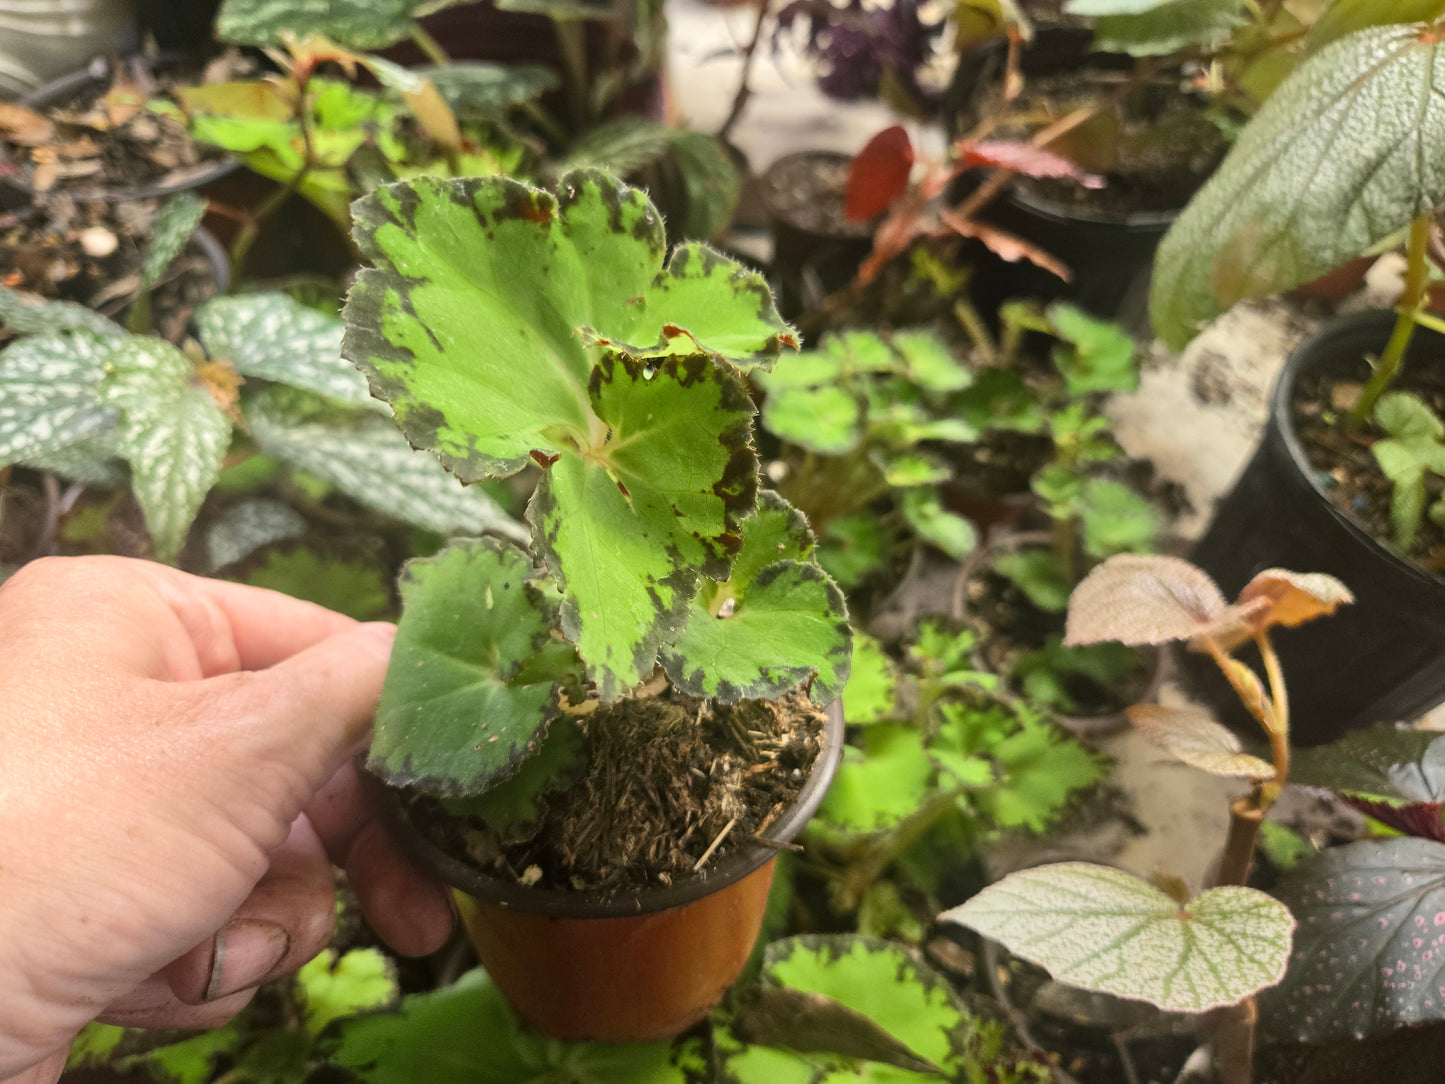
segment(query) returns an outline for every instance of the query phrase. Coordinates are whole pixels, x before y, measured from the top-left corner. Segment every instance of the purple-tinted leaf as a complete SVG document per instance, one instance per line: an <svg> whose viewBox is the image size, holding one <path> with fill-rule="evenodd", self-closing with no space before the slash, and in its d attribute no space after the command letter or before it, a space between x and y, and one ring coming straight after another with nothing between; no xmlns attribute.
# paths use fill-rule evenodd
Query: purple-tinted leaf
<svg viewBox="0 0 1445 1084"><path fill-rule="evenodd" d="M1444 807L1440 802L1414 803L1401 806L1384 802L1346 796L1344 800L1350 806L1365 815L1405 835L1445 843L1445 825L1442 821L1441 812Z"/></svg>
<svg viewBox="0 0 1445 1084"><path fill-rule="evenodd" d="M1284 983L1261 997L1261 1014L1272 1030L1310 1043L1378 1034L1403 1026L1445 1019L1445 845L1421 839L1401 838L1382 841L1363 841L1328 850L1286 875L1276 893L1298 920L1291 963Z"/></svg>
<svg viewBox="0 0 1445 1084"><path fill-rule="evenodd" d="M1065 643L1070 646L1115 640L1129 645L1160 644L1214 633L1242 620L1245 615L1239 608L1229 606L1215 583L1204 572L1182 559L1155 555L1120 554L1098 565L1074 590L1069 606Z"/></svg>

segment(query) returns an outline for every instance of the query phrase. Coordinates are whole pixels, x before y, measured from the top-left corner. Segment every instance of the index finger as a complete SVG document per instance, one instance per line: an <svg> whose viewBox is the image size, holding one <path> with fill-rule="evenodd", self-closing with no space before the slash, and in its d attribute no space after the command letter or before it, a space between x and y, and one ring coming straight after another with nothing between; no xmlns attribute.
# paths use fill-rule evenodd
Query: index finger
<svg viewBox="0 0 1445 1084"><path fill-rule="evenodd" d="M145 575L182 622L195 645L205 677L237 670L264 670L358 624L354 619L319 606L269 589L194 576L169 567L149 562L139 562Z"/></svg>

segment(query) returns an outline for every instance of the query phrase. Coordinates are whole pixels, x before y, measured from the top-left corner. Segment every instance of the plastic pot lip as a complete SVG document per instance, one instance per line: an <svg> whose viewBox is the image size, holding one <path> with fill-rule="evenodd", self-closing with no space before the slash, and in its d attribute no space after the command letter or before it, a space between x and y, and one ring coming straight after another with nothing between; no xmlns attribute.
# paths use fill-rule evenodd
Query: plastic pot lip
<svg viewBox="0 0 1445 1084"><path fill-rule="evenodd" d="M1372 551L1373 558L1395 575L1438 593L1445 585L1445 581L1429 574L1373 536L1336 507L1320 483L1293 424L1292 403L1295 387L1302 375L1317 365L1355 354L1360 338L1377 348L1383 348L1397 319L1396 314L1386 310L1369 310L1333 319L1320 326L1291 352L1271 394L1269 428L1307 485L1341 529L1359 545ZM1419 351L1426 337L1434 336L1436 349L1445 354L1445 336L1418 326L1410 352Z"/></svg>
<svg viewBox="0 0 1445 1084"><path fill-rule="evenodd" d="M240 169L242 164L236 157L227 154L208 164L201 164L183 178L168 182L121 188L107 187L67 190L65 194L78 202L123 202L163 198L204 186ZM34 110L42 110L66 100L81 91L108 78L110 69L105 57L98 57L84 67L58 77L37 88L22 98L19 104ZM8 184L32 196L36 194L24 170L18 170L6 179Z"/></svg>
<svg viewBox="0 0 1445 1084"><path fill-rule="evenodd" d="M607 919L630 918L675 909L721 891L756 872L776 858L776 850L763 844L746 847L727 855L703 874L672 885L647 886L620 893L578 892L533 888L496 878L452 858L420 834L406 816L395 791L370 777L381 796L382 813L412 855L448 883L482 903L556 919ZM760 838L777 843L788 842L799 833L821 804L843 754L844 724L841 700L828 705L822 745L808 779L792 804Z"/></svg>
<svg viewBox="0 0 1445 1084"><path fill-rule="evenodd" d="M760 174L758 188L759 196L768 216L790 228L825 241L843 244L866 244L873 234L875 223L841 222L844 228L835 232L819 233L813 228L795 223L779 205L773 194L777 190L776 176L781 166L796 162L811 161L822 163L847 165L852 162L853 156L839 151L812 149L791 152L776 159Z"/></svg>

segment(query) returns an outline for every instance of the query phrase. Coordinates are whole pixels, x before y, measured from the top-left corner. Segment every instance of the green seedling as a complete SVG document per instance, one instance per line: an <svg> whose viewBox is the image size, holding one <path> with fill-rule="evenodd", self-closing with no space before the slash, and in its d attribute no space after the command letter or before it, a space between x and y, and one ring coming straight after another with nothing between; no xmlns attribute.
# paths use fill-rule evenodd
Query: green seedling
<svg viewBox="0 0 1445 1084"><path fill-rule="evenodd" d="M1370 447L1376 461L1393 486L1390 512L1393 544L1402 552L1408 553L1414 545L1423 517L1428 515L1432 522L1445 527L1445 496L1440 496L1440 480L1445 475L1445 425L1419 397L1401 392L1387 392L1379 399L1374 412L1375 423L1387 436ZM1434 480L1435 498L1431 500L1428 480Z"/></svg>

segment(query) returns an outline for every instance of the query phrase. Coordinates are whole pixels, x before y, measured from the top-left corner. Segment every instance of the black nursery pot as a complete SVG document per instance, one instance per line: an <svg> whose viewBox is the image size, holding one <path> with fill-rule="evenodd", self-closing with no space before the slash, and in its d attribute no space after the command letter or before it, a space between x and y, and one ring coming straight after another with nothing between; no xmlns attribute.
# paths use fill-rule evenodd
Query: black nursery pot
<svg viewBox="0 0 1445 1084"><path fill-rule="evenodd" d="M1366 355L1379 356L1395 323L1393 312L1367 312L1332 321L1299 346L1289 359L1272 395L1270 418L1260 447L1229 495L1223 499L1208 530L1190 557L1216 580L1230 599L1257 573L1276 566L1300 572L1327 572L1347 584L1357 600L1330 617L1272 635L1289 690L1292 739L1301 746L1326 743L1354 729L1378 722L1412 719L1445 699L1445 584L1374 539L1333 505L1306 456L1291 421L1291 400L1301 377L1314 372L1363 373ZM1242 732L1258 737L1258 725L1245 712L1209 658L1182 651L1181 665L1192 686L1214 706L1220 718ZM1445 337L1420 327L1407 356L1405 371L1418 373L1445 363Z"/></svg>
<svg viewBox="0 0 1445 1084"><path fill-rule="evenodd" d="M1072 301L1096 315L1119 321L1132 328L1147 329L1148 286L1155 251L1180 209L1121 213L1063 204L1015 185L990 204L982 216L990 223L1044 249L1070 268L1074 277L1069 282L1027 261L1007 262L988 252L980 257L988 271L974 277L973 293L980 310L992 313L1002 301L1015 297ZM1020 69L1026 80L1083 70L1128 71L1135 62L1127 55L1091 51L1093 32L1082 27L1040 28L1032 43L1021 46ZM950 139L962 138L976 124L983 95L1002 81L1008 46L999 39L962 56L945 97L942 116ZM958 199L979 183L976 176L964 176L953 195Z"/></svg>

